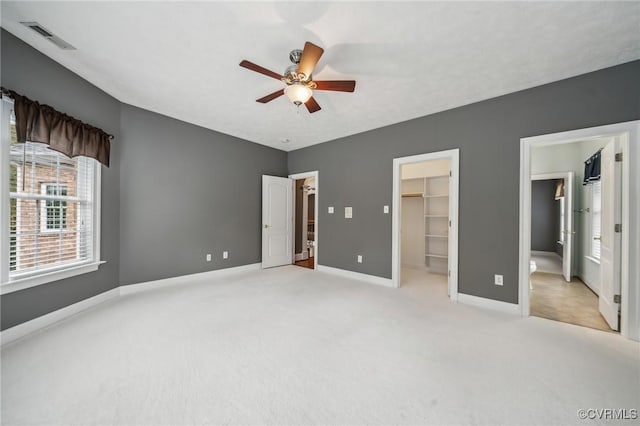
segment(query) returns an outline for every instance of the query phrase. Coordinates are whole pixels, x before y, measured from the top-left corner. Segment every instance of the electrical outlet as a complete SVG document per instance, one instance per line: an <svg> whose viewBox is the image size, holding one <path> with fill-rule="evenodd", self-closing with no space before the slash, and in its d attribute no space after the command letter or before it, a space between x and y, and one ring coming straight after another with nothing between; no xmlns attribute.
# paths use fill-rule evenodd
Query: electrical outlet
<svg viewBox="0 0 640 426"><path fill-rule="evenodd" d="M352 218L353 216L353 211L352 207L345 207L345 218Z"/></svg>
<svg viewBox="0 0 640 426"><path fill-rule="evenodd" d="M363 256L361 255L357 255L357 261L358 263L362 263L363 260Z"/></svg>
<svg viewBox="0 0 640 426"><path fill-rule="evenodd" d="M390 213L389 212L389 207L388 205L384 205L383 209L383 213L386 214Z"/></svg>
<svg viewBox="0 0 640 426"><path fill-rule="evenodd" d="M497 285L502 286L503 284L503 275L499 275L498 274L494 275L494 284Z"/></svg>
<svg viewBox="0 0 640 426"><path fill-rule="evenodd" d="M206 260L207 262L211 262L212 260L212 255L210 254L206 254Z"/></svg>
<svg viewBox="0 0 640 426"><path fill-rule="evenodd" d="M334 214L334 208L333 206L329 206L328 209L328 214Z"/></svg>
<svg viewBox="0 0 640 426"><path fill-rule="evenodd" d="M223 259L228 259L228 251L223 251Z"/></svg>

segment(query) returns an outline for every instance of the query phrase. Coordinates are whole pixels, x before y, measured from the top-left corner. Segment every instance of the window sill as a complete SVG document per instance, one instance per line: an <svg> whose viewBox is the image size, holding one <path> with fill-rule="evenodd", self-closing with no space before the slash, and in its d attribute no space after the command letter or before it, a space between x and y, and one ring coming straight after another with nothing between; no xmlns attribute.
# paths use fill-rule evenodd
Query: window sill
<svg viewBox="0 0 640 426"><path fill-rule="evenodd" d="M600 265L600 260L590 256L585 256L585 258L598 265Z"/></svg>
<svg viewBox="0 0 640 426"><path fill-rule="evenodd" d="M106 263L104 260L96 262L69 267L62 269L22 278L14 279L0 285L0 293L2 295L29 288L48 283L95 271L97 270L101 264Z"/></svg>

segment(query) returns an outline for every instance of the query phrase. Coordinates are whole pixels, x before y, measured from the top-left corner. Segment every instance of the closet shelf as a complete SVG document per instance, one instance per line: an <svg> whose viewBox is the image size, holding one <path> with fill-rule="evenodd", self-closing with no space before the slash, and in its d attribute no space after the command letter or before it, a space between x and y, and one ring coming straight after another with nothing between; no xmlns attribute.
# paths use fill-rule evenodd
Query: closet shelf
<svg viewBox="0 0 640 426"><path fill-rule="evenodd" d="M425 254L425 257L430 257L434 258L447 259L448 257L447 255L433 254Z"/></svg>
<svg viewBox="0 0 640 426"><path fill-rule="evenodd" d="M408 202L404 205L407 209L406 220L411 221L412 225L420 227L418 232L412 234L409 240L412 250L417 251L416 255L423 256L423 263L431 272L446 274L448 261L449 231L448 225L450 219L448 206L450 198L449 189L449 175L447 170L447 174L411 179L403 182L401 194L404 199L410 197L421 198L421 203Z"/></svg>

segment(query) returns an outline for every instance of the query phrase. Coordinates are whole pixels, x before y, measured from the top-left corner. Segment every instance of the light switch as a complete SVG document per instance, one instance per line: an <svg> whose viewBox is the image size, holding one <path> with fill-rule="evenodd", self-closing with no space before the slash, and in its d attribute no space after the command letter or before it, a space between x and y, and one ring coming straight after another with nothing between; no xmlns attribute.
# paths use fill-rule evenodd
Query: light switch
<svg viewBox="0 0 640 426"><path fill-rule="evenodd" d="M345 218L353 218L352 207L345 207Z"/></svg>
<svg viewBox="0 0 640 426"><path fill-rule="evenodd" d="M389 213L389 207L388 205L384 205L383 210L384 213L387 214Z"/></svg>
<svg viewBox="0 0 640 426"><path fill-rule="evenodd" d="M329 206L328 209L328 214L334 214L334 208L333 206Z"/></svg>

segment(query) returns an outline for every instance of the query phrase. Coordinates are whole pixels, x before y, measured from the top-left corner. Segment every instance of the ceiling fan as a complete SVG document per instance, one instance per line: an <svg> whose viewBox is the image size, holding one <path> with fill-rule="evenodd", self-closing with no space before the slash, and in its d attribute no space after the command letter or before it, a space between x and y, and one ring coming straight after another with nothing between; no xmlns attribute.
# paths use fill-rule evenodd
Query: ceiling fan
<svg viewBox="0 0 640 426"><path fill-rule="evenodd" d="M293 64L286 69L283 76L244 59L239 65L240 66L284 82L286 87L256 100L261 103L266 103L286 94L290 101L299 107L303 103L310 113L318 112L321 108L312 95L314 90L353 92L355 88L355 80L341 80L313 81L312 73L324 50L320 47L310 42L306 42L303 50L297 49L291 51L289 57Z"/></svg>

